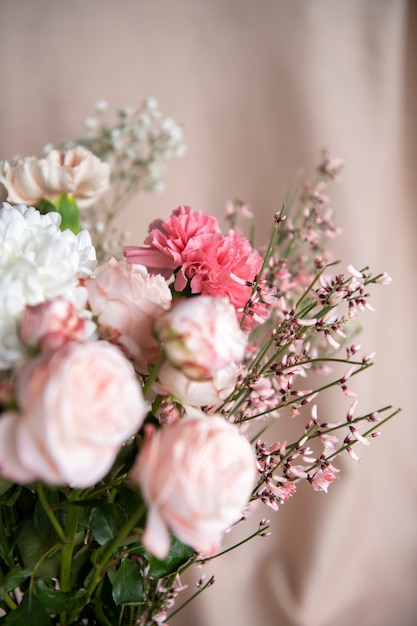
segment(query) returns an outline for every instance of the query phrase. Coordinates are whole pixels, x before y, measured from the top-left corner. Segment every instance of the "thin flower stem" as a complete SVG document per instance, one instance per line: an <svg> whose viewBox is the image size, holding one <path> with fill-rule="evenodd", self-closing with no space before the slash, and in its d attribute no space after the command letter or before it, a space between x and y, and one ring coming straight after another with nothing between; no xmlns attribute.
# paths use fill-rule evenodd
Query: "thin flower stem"
<svg viewBox="0 0 417 626"><path fill-rule="evenodd" d="M166 359L165 354L163 350L161 350L157 361L153 367L151 372L147 377L143 389L143 394L145 399L146 399L152 387L153 383L157 380L159 372L162 366Z"/></svg>
<svg viewBox="0 0 417 626"><path fill-rule="evenodd" d="M37 562L33 568L31 575L31 579L30 586L31 590L33 588L37 572L42 563L50 557L54 555L62 546L62 543L59 541L54 544L44 553L42 555Z"/></svg>
<svg viewBox="0 0 417 626"><path fill-rule="evenodd" d="M9 595L10 594L6 593L3 598L4 603L11 609L13 610L17 609L18 606L12 599Z"/></svg>
<svg viewBox="0 0 417 626"><path fill-rule="evenodd" d="M363 437L367 437L378 429L384 424L386 423L402 411L399 407L388 416L374 425L374 426L363 433ZM330 460L337 456L342 452L346 450L359 442L355 438L349 443L347 443L340 447L340 449L334 453L325 458L326 460ZM387 407L385 409L381 409L379 412L388 409L392 407Z"/></svg>
<svg viewBox="0 0 417 626"><path fill-rule="evenodd" d="M213 584L215 580L214 576L211 576L210 578L205 585L201 587L189 598L174 611L168 616L166 621L170 620L173 616L180 612L183 609L197 597L206 589Z"/></svg>
<svg viewBox="0 0 417 626"><path fill-rule="evenodd" d="M196 562L203 564L209 562L222 556L230 552L243 545L255 537L263 534L269 529L269 525L266 525L261 528L259 528L253 533L244 539L230 547L218 553L211 557L209 557L202 559L200 559Z"/></svg>
<svg viewBox="0 0 417 626"><path fill-rule="evenodd" d="M58 520L55 515L51 509L50 504L47 499L42 483L38 482L36 486L36 489L39 499L46 514L53 527L61 541L65 544L67 543L67 538Z"/></svg>
<svg viewBox="0 0 417 626"><path fill-rule="evenodd" d="M276 237L283 212L285 209L285 205L283 205L280 212L278 217L275 221L271 237L270 238L269 244L263 259L262 265L257 275L252 287L252 295L255 293L263 275L273 251ZM247 315L245 310L240 321L241 326L242 326Z"/></svg>
<svg viewBox="0 0 417 626"><path fill-rule="evenodd" d="M308 296L315 283L319 280L320 276L330 267L334 265L336 265L340 263L340 261L335 261L326 265L317 273L312 281L308 287L304 292L296 304L296 309L298 309L303 300Z"/></svg>
<svg viewBox="0 0 417 626"><path fill-rule="evenodd" d="M286 408L304 401L313 396L340 384L344 381L344 377L334 380L327 384L317 388L301 396L297 396L281 404L264 411L239 420L239 424L245 422L267 415L272 412ZM372 365L372 363L364 363L362 367L351 374L352 377L357 374L363 371Z"/></svg>

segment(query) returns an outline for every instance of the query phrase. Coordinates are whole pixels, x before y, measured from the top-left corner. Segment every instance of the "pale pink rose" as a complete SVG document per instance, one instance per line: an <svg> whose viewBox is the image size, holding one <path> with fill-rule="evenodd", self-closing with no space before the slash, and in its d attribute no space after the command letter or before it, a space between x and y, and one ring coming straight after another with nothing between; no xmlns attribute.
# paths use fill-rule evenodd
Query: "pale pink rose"
<svg viewBox="0 0 417 626"><path fill-rule="evenodd" d="M33 306L27 305L24 311L19 333L20 338L25 345L32 347L40 347L42 351L48 351L55 350L65 343L72 340L83 340L86 336L86 320L80 317L76 308L73 304L62 297L58 297Z"/></svg>
<svg viewBox="0 0 417 626"><path fill-rule="evenodd" d="M202 233L220 233L220 227L216 218L203 212L196 212L187 206L179 206L166 221L156 220L150 225L150 231L144 242L149 247L125 246L123 252L129 263L138 263L147 266L150 272L162 274L166 279L171 276L175 268L181 266L183 261L182 254L189 241Z"/></svg>
<svg viewBox="0 0 417 626"><path fill-rule="evenodd" d="M179 370L166 362L161 368L158 375L159 384L155 385L155 390L162 395L171 395L183 405L198 406L216 406L222 403L229 395L235 387L239 372L238 367L234 364L225 367L216 371L211 380L201 381L196 381L189 378Z"/></svg>
<svg viewBox="0 0 417 626"><path fill-rule="evenodd" d="M78 208L83 209L93 205L109 186L110 167L81 145L72 149L59 151L51 150L45 157L40 159L33 157L20 158L13 164L6 161L0 162L0 182L6 188L8 201L14 204L37 205L43 198L53 201L62 194L72 194L76 197Z"/></svg>
<svg viewBox="0 0 417 626"><path fill-rule="evenodd" d="M145 267L140 265L128 265L123 262L118 262L113 258L97 270L95 278L85 282L89 297L89 303L92 311L97 320L100 331L105 338L111 339L122 346L141 371L146 372L148 364L154 362L159 354L158 343L152 332L153 323L171 306L172 295L162 275L150 275Z"/></svg>
<svg viewBox="0 0 417 626"><path fill-rule="evenodd" d="M202 413L198 416L188 416L167 427L154 431L151 427L147 429L144 443L131 473L132 480L140 486L144 500L148 507L148 515L143 540L144 547L159 559L167 557L170 545L168 528L184 543L203 555L212 556L218 552L224 532L240 519L249 500L255 483L256 471L256 459L251 445L240 433L237 427L218 415L208 417Z"/></svg>
<svg viewBox="0 0 417 626"><path fill-rule="evenodd" d="M122 444L139 430L146 414L147 407L133 369L119 349L102 340L82 343L66 343L57 351L40 356L29 363L19 376L17 383L17 399L20 411L6 414L0 417L0 474L7 479L19 482L31 482L39 479L49 484L66 485L83 488L95 484L104 477L111 468Z"/></svg>
<svg viewBox="0 0 417 626"><path fill-rule="evenodd" d="M238 363L243 359L248 336L240 329L234 308L226 298L221 297L200 296L191 298L185 298L175 302L173 307L155 322L155 332L164 349L166 355L171 364L178 368L190 379L201 380L210 380L216 371L234 363Z"/></svg>

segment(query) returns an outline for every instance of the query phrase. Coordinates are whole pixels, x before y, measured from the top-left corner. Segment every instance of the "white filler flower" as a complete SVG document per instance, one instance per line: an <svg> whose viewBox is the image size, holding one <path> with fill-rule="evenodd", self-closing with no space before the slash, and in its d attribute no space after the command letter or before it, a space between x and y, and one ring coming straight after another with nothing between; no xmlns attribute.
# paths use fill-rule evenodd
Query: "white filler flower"
<svg viewBox="0 0 417 626"><path fill-rule="evenodd" d="M88 231L83 231L76 235L69 231L60 231L61 216L55 211L42 216L36 209L22 205L14 206L4 203L0 209L0 369L8 369L20 360L23 353L23 348L18 337L18 325L26 305L35 305L57 296L63 296L81 310L86 302L86 289L79 285L79 279L91 275L96 265L96 254Z"/></svg>

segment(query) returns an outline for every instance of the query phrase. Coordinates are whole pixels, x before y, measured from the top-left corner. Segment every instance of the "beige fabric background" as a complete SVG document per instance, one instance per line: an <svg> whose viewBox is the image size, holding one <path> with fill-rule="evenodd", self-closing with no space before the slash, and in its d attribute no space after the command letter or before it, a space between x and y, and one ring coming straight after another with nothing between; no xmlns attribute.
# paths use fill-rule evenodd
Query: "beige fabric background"
<svg viewBox="0 0 417 626"><path fill-rule="evenodd" d="M289 179L301 164L311 169L323 144L348 162L343 182L334 188L333 199L344 234L337 244L337 255L348 262L391 272L394 285L376 292L376 313L367 315L362 345L377 352L377 365L354 384L364 411L390 403L402 405L404 412L372 447L363 451L363 463L342 462L343 479L331 488L328 496L304 489L273 516L273 536L257 540L212 565L218 582L171 624L193 626L349 626L415 626L417 622L417 500L415 386L416 247L417 149L416 120L416 3L393 0L0 0L0 159L20 154L38 154L45 143L79 135L79 124L97 99L107 99L113 106L136 105L151 94L159 100L162 111L184 124L188 149L186 158L170 163L166 192L158 196L143 196L131 205L121 221L132 232L132 243L141 242L151 218L166 216L180 203L221 215L226 200L236 196L249 202L256 212L259 236L267 230L271 215L279 208ZM331 399L323 409L331 417L337 414Z"/></svg>

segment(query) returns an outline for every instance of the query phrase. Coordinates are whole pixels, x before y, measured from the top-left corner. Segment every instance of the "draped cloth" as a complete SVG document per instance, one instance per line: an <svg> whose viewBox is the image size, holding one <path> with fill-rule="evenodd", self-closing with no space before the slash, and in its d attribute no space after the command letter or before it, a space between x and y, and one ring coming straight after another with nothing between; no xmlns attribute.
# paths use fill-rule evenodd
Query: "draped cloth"
<svg viewBox="0 0 417 626"><path fill-rule="evenodd" d="M217 583L171 621L171 625L214 626L232 623L241 626L393 626L414 626L417 622L417 481L415 443L417 431L413 393L416 347L414 321L417 308L415 281L416 260L417 138L416 127L417 5L400 0L229 0L87 0L1 0L0 9L1 36L0 41L0 158L40 153L43 144L77 136L81 130L78 122L89 114L95 100L106 99L111 106L138 105L146 96L156 96L164 113L183 123L189 151L183 159L169 163L165 193L138 197L120 218L120 226L131 231L131 243L141 243L152 218L165 217L180 203L221 216L226 200L237 197L249 203L255 212L257 240L262 241L268 234L272 216L280 207L289 179L301 165L311 172L323 144L347 162L343 180L332 188L332 204L344 234L334 243L335 255L347 264L390 272L394 284L377 290L373 300L377 312L365 314L362 348L376 352L376 365L352 384L359 397L361 413L391 403L404 409L370 448L360 450L363 461L358 466L348 458L340 462L341 480L331 486L328 495L314 493L307 484L276 513L262 512L272 520L272 536L252 541L187 578L192 588L197 577L215 572ZM337 419L338 411L345 406L339 394L333 394L320 409L320 416ZM227 536L230 544L251 528L250 520ZM278 421L275 427L276 438L284 438L292 427Z"/></svg>

